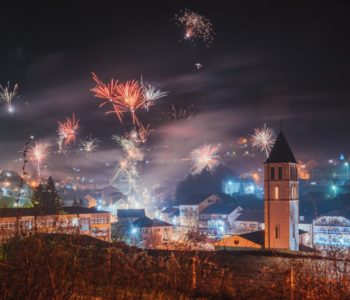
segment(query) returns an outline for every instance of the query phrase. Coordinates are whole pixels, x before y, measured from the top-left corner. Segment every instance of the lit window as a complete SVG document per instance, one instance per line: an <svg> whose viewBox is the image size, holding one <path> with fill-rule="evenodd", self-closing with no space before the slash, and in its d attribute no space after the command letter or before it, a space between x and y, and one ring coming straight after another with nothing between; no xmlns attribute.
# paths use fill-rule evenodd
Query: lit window
<svg viewBox="0 0 350 300"><path fill-rule="evenodd" d="M279 186L275 186L274 191L274 197L275 199L279 199Z"/></svg>

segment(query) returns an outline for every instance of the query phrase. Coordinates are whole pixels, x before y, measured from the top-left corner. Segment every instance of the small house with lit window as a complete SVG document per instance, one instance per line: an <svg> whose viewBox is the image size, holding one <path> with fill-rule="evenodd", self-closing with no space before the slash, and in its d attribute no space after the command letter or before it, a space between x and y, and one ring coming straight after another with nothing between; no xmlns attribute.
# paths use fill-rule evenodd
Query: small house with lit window
<svg viewBox="0 0 350 300"><path fill-rule="evenodd" d="M246 210L242 210L241 212L234 221L233 224L232 228L232 232L236 234L241 233L246 233L254 231L263 230L264 228L264 213L263 209L248 209Z"/></svg>
<svg viewBox="0 0 350 300"><path fill-rule="evenodd" d="M199 220L199 231L204 234L208 236L217 237L221 237L227 234L232 228L236 219L241 213L243 209L239 206L224 201L213 204L207 207L200 213Z"/></svg>
<svg viewBox="0 0 350 300"><path fill-rule="evenodd" d="M132 228L131 235L132 242L133 244L142 248L153 249L166 248L168 244L172 239L173 230L173 226L166 222L156 219L151 219L147 217L143 217L135 221Z"/></svg>
<svg viewBox="0 0 350 300"><path fill-rule="evenodd" d="M215 194L196 194L198 195L193 195L178 205L179 209L180 226L185 230L198 229L199 225L199 216L202 211L209 206L210 206L221 201L220 197Z"/></svg>

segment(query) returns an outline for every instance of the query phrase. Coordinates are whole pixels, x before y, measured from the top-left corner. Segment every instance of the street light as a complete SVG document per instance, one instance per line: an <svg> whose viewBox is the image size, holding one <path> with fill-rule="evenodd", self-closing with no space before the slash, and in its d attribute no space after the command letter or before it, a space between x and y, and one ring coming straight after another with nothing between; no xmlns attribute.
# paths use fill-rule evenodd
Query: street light
<svg viewBox="0 0 350 300"><path fill-rule="evenodd" d="M337 186L336 185L332 185L333 194L334 198L336 196Z"/></svg>

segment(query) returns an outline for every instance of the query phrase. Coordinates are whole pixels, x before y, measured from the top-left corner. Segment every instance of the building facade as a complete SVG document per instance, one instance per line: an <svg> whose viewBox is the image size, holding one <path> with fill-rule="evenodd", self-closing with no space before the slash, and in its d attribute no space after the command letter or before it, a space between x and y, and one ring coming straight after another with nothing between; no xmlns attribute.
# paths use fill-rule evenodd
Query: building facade
<svg viewBox="0 0 350 300"><path fill-rule="evenodd" d="M217 238L222 237L228 233L232 228L235 220L240 214L243 209L238 206L234 206L224 202L219 202L207 207L200 213L199 220L199 231L207 236Z"/></svg>
<svg viewBox="0 0 350 300"><path fill-rule="evenodd" d="M350 215L349 211L345 209L341 211L340 210L332 211L317 218L313 222L313 245L317 248L325 248L325 249L334 247L339 248L350 247Z"/></svg>
<svg viewBox="0 0 350 300"><path fill-rule="evenodd" d="M158 249L167 248L169 244L172 240L173 230L173 226L166 222L156 219L151 219L147 217L144 217L139 219L134 222L131 234L132 244L133 244L142 248L151 249Z"/></svg>
<svg viewBox="0 0 350 300"><path fill-rule="evenodd" d="M199 226L199 216L202 211L207 207L211 205L220 201L220 199L217 195L213 194L208 196L199 195L195 195L188 199L183 203L180 204L179 207L180 226L184 229L189 229L189 230L193 229L197 230Z"/></svg>
<svg viewBox="0 0 350 300"><path fill-rule="evenodd" d="M268 158L265 163L264 170L264 194L265 230L265 248L270 249L284 249L297 251L299 248L299 225L299 196L298 167L297 162L282 131L281 131L272 149Z"/></svg>
<svg viewBox="0 0 350 300"><path fill-rule="evenodd" d="M87 235L106 241L111 241L111 226L110 213L105 211L98 211L94 209L79 207L63 207L58 215L53 209L43 209L29 208L11 209L13 208L0 209L0 243L1 243L14 236L19 229L20 235L29 235L35 233L53 233L76 234L82 234Z"/></svg>

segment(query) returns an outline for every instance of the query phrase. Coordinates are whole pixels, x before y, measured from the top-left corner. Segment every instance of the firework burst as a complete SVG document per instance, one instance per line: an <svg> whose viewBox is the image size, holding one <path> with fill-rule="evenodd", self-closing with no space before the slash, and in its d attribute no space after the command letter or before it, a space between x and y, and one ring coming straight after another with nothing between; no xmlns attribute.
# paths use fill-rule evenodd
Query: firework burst
<svg viewBox="0 0 350 300"><path fill-rule="evenodd" d="M136 142L129 138L124 136L113 136L112 139L114 140L121 146L125 153L128 160L135 162L139 161L143 161L144 157L144 154L142 150L138 147L137 148Z"/></svg>
<svg viewBox="0 0 350 300"><path fill-rule="evenodd" d="M28 153L28 156L30 161L37 169L38 177L42 176L41 175L41 167L43 163L44 162L48 159L50 152L50 144L45 142L38 141L35 145L31 147Z"/></svg>
<svg viewBox="0 0 350 300"><path fill-rule="evenodd" d="M120 106L124 108L130 112L132 117L133 124L141 124L136 114L137 110L145 106L145 100L142 88L140 84L136 81L132 80L133 81L128 81L122 84L118 84L117 89L118 94L117 99Z"/></svg>
<svg viewBox="0 0 350 300"><path fill-rule="evenodd" d="M267 157L268 157L274 143L276 139L275 133L272 128L267 127L265 123L262 128L255 128L254 133L251 137L251 145L256 148L262 152L265 152L266 156Z"/></svg>
<svg viewBox="0 0 350 300"><path fill-rule="evenodd" d="M120 103L117 98L118 94L118 81L112 78L109 83L105 83L100 80L95 73L92 73L92 77L96 84L97 85L93 88L89 90L95 93L94 97L105 100L100 104L100 108L101 107L109 103L111 103L113 108L113 111L109 111L106 113L109 113L114 112L117 116L120 122L122 122L122 116L125 111L125 106Z"/></svg>
<svg viewBox="0 0 350 300"><path fill-rule="evenodd" d="M138 132L135 128L133 129L129 132L125 134L128 139L136 143L140 142L139 141L139 136Z"/></svg>
<svg viewBox="0 0 350 300"><path fill-rule="evenodd" d="M4 85L4 87L0 85L0 100L6 104L8 108L8 112L12 113L13 112L13 108L12 103L18 94L18 84L15 84L12 91L10 88L10 86L9 81L5 87Z"/></svg>
<svg viewBox="0 0 350 300"><path fill-rule="evenodd" d="M141 80L141 85L143 93L144 101L144 107L146 111L148 111L150 107L154 105L155 103L155 101L168 95L168 92L166 91L162 91L157 89L153 86L149 84L148 85L148 86L143 83L142 78Z"/></svg>
<svg viewBox="0 0 350 300"><path fill-rule="evenodd" d="M114 173L111 183L115 182L118 178L122 181L126 181L129 187L129 193L137 188L136 184L139 177L139 172L136 165L131 161L123 158L119 161Z"/></svg>
<svg viewBox="0 0 350 300"><path fill-rule="evenodd" d="M167 118L169 120L173 120L173 121L177 120L186 119L190 119L194 116L195 112L194 109L194 105L191 105L184 108L178 108L173 104L172 104L169 110L163 113Z"/></svg>
<svg viewBox="0 0 350 300"><path fill-rule="evenodd" d="M184 10L174 16L174 20L176 24L184 29L184 39L193 41L196 40L202 40L204 44L209 45L212 43L214 36L214 32L212 23L205 17L187 9Z"/></svg>
<svg viewBox="0 0 350 300"><path fill-rule="evenodd" d="M96 138L93 138L91 137L85 140L82 140L80 146L81 144L81 152L85 153L87 155L95 151L99 148L100 141Z"/></svg>
<svg viewBox="0 0 350 300"><path fill-rule="evenodd" d="M205 169L209 171L213 171L220 163L220 157L218 154L218 152L220 148L220 144L213 145L211 144L206 144L202 146L195 149L191 152L190 159L192 160L193 164L191 171L192 174L197 174L204 170Z"/></svg>
<svg viewBox="0 0 350 300"><path fill-rule="evenodd" d="M150 130L150 124L149 124L145 127L141 125L138 132L139 140L143 144L147 142L148 138L149 135L152 130L151 128Z"/></svg>
<svg viewBox="0 0 350 300"><path fill-rule="evenodd" d="M58 131L59 139L61 139L61 147L63 142L63 140L65 145L67 145L73 142L75 142L76 137L78 129L79 129L79 122L80 121L75 118L75 114L73 114L71 119L67 117L67 118L65 122L58 122L59 126L58 127Z"/></svg>

